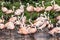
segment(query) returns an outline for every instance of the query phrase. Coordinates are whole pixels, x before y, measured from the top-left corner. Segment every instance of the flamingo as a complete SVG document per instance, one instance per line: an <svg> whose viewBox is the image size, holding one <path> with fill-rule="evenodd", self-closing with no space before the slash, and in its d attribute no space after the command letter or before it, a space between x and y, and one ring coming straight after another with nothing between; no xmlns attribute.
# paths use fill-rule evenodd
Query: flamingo
<svg viewBox="0 0 60 40"><path fill-rule="evenodd" d="M36 7L35 9L34 7L34 11L39 12L44 10L44 8L42 7Z"/></svg>
<svg viewBox="0 0 60 40"><path fill-rule="evenodd" d="M34 11L39 12L44 10L45 8L43 2L45 1L42 1L42 6L44 7L37 7L38 2L37 4L36 2L36 9L34 6Z"/></svg>
<svg viewBox="0 0 60 40"><path fill-rule="evenodd" d="M60 27L56 27L54 28L48 32L49 34L54 35L56 33L60 33Z"/></svg>
<svg viewBox="0 0 60 40"><path fill-rule="evenodd" d="M6 12L8 9L6 7L2 7L5 6L3 4L6 2L2 2L1 6L2 4L2 6L1 10L4 12Z"/></svg>
<svg viewBox="0 0 60 40"><path fill-rule="evenodd" d="M15 11L14 15L21 15L24 11L24 5L21 5L20 8Z"/></svg>
<svg viewBox="0 0 60 40"><path fill-rule="evenodd" d="M5 28L7 28L7 31L8 29L11 36L11 30L12 32L15 28L15 26L13 22L8 22L6 23L5 24Z"/></svg>
<svg viewBox="0 0 60 40"><path fill-rule="evenodd" d="M5 14L10 14L14 12L14 8L15 8L15 6L12 7L13 8L6 11ZM13 9L13 10L12 10Z"/></svg>
<svg viewBox="0 0 60 40"><path fill-rule="evenodd" d="M54 5L52 5L53 9L53 11L57 11L56 12L60 11L60 6L57 4L56 4L54 0L50 3L52 3L53 1Z"/></svg>
<svg viewBox="0 0 60 40"><path fill-rule="evenodd" d="M24 35L28 34L28 31L26 27L21 27L18 32L18 33L22 34L26 34Z"/></svg>
<svg viewBox="0 0 60 40"><path fill-rule="evenodd" d="M26 20L24 16L24 13L23 13L20 19L21 23L20 22L20 27L18 33L22 34L26 34L24 35L28 34L28 32L25 22Z"/></svg>
<svg viewBox="0 0 60 40"><path fill-rule="evenodd" d="M13 30L15 27L13 22L7 22L5 25L6 28L9 29Z"/></svg>
<svg viewBox="0 0 60 40"><path fill-rule="evenodd" d="M54 36L55 33L60 33L60 27L57 26L59 21L59 19L57 23L56 22L56 27L49 31L48 33Z"/></svg>
<svg viewBox="0 0 60 40"><path fill-rule="evenodd" d="M20 12L23 13L24 11L24 5L21 5L20 8L21 9Z"/></svg>
<svg viewBox="0 0 60 40"><path fill-rule="evenodd" d="M40 17L39 17L33 22L36 22L44 19L43 15L44 16L45 15L41 14Z"/></svg>
<svg viewBox="0 0 60 40"><path fill-rule="evenodd" d="M42 1L42 7L40 7L40 11L41 11L45 10L44 1Z"/></svg>
<svg viewBox="0 0 60 40"><path fill-rule="evenodd" d="M27 5L28 5L26 9L28 12L33 12L34 10L34 8L31 4L30 6L28 2Z"/></svg>
<svg viewBox="0 0 60 40"><path fill-rule="evenodd" d="M33 25L33 22L32 24L31 19L29 19L29 22L30 24L27 29L28 29L29 33L29 34L34 33L38 30L37 29L35 25Z"/></svg>
<svg viewBox="0 0 60 40"><path fill-rule="evenodd" d="M5 14L9 14L13 13L13 10L7 10Z"/></svg>
<svg viewBox="0 0 60 40"><path fill-rule="evenodd" d="M17 17L13 17L13 14L9 20L9 22L13 22L14 23L17 19Z"/></svg>
<svg viewBox="0 0 60 40"><path fill-rule="evenodd" d="M3 2L2 5L2 11L6 13L4 14L10 14L14 12L14 10L9 10L5 7L3 7Z"/></svg>
<svg viewBox="0 0 60 40"><path fill-rule="evenodd" d="M54 5L53 6L54 9L53 10L55 11L59 9L60 7L60 6L56 4Z"/></svg>
<svg viewBox="0 0 60 40"><path fill-rule="evenodd" d="M3 8L1 9L3 12L7 12L9 10L5 7L1 7Z"/></svg>
<svg viewBox="0 0 60 40"><path fill-rule="evenodd" d="M35 25L31 22L31 19L29 19L29 22L30 24L27 29L28 29L29 33L29 34L34 33L38 30L37 29Z"/></svg>
<svg viewBox="0 0 60 40"><path fill-rule="evenodd" d="M17 9L14 14L17 15L21 15L20 10L21 9Z"/></svg>
<svg viewBox="0 0 60 40"><path fill-rule="evenodd" d="M38 17L35 21L34 25L39 26L40 26L45 22L47 21L45 20L49 20L48 19L42 16ZM45 16L45 15L44 14L44 16Z"/></svg>
<svg viewBox="0 0 60 40"><path fill-rule="evenodd" d="M46 11L50 11L54 8L52 6L48 6L45 10Z"/></svg>
<svg viewBox="0 0 60 40"><path fill-rule="evenodd" d="M39 12L40 12L41 9L39 8L41 7L37 7L38 3L36 3L36 7L34 7L34 11Z"/></svg>
<svg viewBox="0 0 60 40"><path fill-rule="evenodd" d="M24 35L28 34L28 32L27 28L25 24L21 23L20 26L18 33L20 34L24 34Z"/></svg>
<svg viewBox="0 0 60 40"><path fill-rule="evenodd" d="M2 32L5 27L6 29L4 22L5 21L3 17L3 14L0 20L0 28Z"/></svg>

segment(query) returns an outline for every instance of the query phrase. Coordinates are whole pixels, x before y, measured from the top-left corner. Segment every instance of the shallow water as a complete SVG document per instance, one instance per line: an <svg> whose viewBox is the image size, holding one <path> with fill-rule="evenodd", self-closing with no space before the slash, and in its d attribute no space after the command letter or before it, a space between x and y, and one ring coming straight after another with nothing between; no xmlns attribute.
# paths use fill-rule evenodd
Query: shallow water
<svg viewBox="0 0 60 40"><path fill-rule="evenodd" d="M60 38L58 37L53 37L51 36L47 33L42 32L38 32L34 34L24 35L19 34L15 31L0 31L0 40L60 40Z"/></svg>

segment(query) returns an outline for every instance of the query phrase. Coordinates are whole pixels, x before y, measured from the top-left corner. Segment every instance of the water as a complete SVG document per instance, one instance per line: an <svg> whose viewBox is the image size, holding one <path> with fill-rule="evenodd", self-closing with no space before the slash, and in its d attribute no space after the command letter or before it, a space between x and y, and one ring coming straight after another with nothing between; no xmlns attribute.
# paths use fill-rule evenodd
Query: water
<svg viewBox="0 0 60 40"><path fill-rule="evenodd" d="M60 40L60 38L58 37L52 37L47 33L42 32L38 32L34 34L24 35L18 34L17 31L13 31L7 30L5 31L0 31L0 40Z"/></svg>

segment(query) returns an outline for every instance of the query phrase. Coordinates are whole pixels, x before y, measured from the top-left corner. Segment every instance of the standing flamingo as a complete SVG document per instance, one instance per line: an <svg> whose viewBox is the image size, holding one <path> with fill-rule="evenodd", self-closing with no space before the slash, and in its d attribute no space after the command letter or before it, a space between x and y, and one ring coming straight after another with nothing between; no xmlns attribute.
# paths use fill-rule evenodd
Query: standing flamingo
<svg viewBox="0 0 60 40"><path fill-rule="evenodd" d="M14 15L21 15L24 11L24 5L21 4L20 8L15 11Z"/></svg>
<svg viewBox="0 0 60 40"><path fill-rule="evenodd" d="M8 11L9 10L5 7L4 6L3 4L5 3L3 1L1 5L2 5L1 11L2 10L4 12Z"/></svg>
<svg viewBox="0 0 60 40"><path fill-rule="evenodd" d="M27 3L27 4L27 8L25 9L29 12L33 12L34 11L34 7L28 4L30 3Z"/></svg>

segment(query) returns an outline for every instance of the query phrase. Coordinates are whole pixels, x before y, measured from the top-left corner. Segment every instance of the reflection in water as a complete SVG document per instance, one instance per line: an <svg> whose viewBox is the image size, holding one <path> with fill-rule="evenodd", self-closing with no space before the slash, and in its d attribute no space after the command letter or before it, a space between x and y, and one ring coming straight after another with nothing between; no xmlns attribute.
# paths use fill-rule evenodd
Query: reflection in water
<svg viewBox="0 0 60 40"><path fill-rule="evenodd" d="M60 39L56 37L55 38L53 37L49 37L51 36L47 33L42 32L38 32L34 34L24 35L19 34L15 31L11 31L11 33L8 31L10 30L6 31L0 31L0 40L60 40Z"/></svg>

